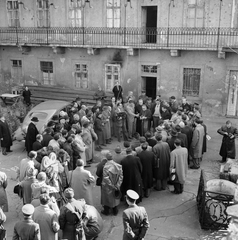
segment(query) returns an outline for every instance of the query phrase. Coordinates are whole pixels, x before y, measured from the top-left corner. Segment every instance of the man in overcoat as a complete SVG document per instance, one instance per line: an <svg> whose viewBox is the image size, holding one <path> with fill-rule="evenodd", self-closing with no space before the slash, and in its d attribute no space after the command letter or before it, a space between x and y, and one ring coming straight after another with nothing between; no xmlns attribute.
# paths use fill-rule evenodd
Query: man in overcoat
<svg viewBox="0 0 238 240"><path fill-rule="evenodd" d="M152 151L147 151L147 143L143 143L141 147L142 147L142 152L139 153L138 156L140 159L142 166L142 176L144 195L147 199L148 198L150 194L150 191L153 186L153 172L155 165L155 157Z"/></svg>
<svg viewBox="0 0 238 240"><path fill-rule="evenodd" d="M33 150L33 144L36 140L36 137L38 134L39 133L35 125L35 124L40 121L39 120L37 117L33 117L31 120L31 122L28 126L25 142L25 145L27 153L28 153Z"/></svg>
<svg viewBox="0 0 238 240"><path fill-rule="evenodd" d="M156 179L156 183L155 190L159 191L164 190L166 189L167 185L167 181L169 177L170 157L170 148L168 143L162 141L162 135L160 134L156 134L156 136L157 144L153 147L153 151L155 156L155 161L154 178Z"/></svg>
<svg viewBox="0 0 238 240"><path fill-rule="evenodd" d="M13 152L10 149L10 148L12 145L12 139L8 124L7 123L5 118L3 114L1 112L0 115L0 140L1 144L2 152L3 155L7 155L7 152Z"/></svg>
<svg viewBox="0 0 238 240"><path fill-rule="evenodd" d="M232 125L231 121L227 120L226 125L221 127L217 132L223 136L222 142L219 154L222 156L222 162L226 162L227 157L228 158L235 159L236 154L235 147L235 138L238 134L238 130L234 127Z"/></svg>
<svg viewBox="0 0 238 240"><path fill-rule="evenodd" d="M177 194L181 194L183 192L184 184L186 179L188 167L188 163L187 160L188 156L188 152L187 148L183 147L181 147L181 141L180 139L176 139L174 144L176 148L171 152L171 161L170 168L176 169L175 170L177 177L177 178L174 182L174 189L173 193Z"/></svg>
<svg viewBox="0 0 238 240"><path fill-rule="evenodd" d="M122 190L122 194L125 195L127 190L130 189L134 190L135 191L139 194L140 198L137 200L142 201L143 194L142 183L142 175L141 177L142 171L142 165L139 158L137 156L133 156L132 154L132 150L131 148L127 148L126 151L127 155L121 162L123 173L123 180L121 190Z"/></svg>
<svg viewBox="0 0 238 240"><path fill-rule="evenodd" d="M110 208L112 208L113 214L113 215L117 215L118 213L118 209L117 207L120 203L120 198L115 196L117 191L119 193L123 178L123 173L121 165L113 161L113 159L112 155L109 151L106 155L107 161L104 166L103 169L103 174L101 188L101 203L104 208L104 210L100 212L105 215L109 215Z"/></svg>
<svg viewBox="0 0 238 240"><path fill-rule="evenodd" d="M122 218L123 218L124 233L123 234L123 240L129 240L134 239L141 240L145 239L145 237L146 233L150 226L149 223L148 216L144 207L140 207L136 205L136 200L138 200L139 196L136 192L132 190L128 190L126 193L126 201L129 206L126 210L124 210Z"/></svg>
<svg viewBox="0 0 238 240"><path fill-rule="evenodd" d="M204 133L204 128L200 123L200 119L195 119L194 124L195 124L195 128L193 132L193 136L190 149L193 165L189 168L194 169L198 169L200 168L200 164L202 157L203 151L202 153L203 147L203 143L205 132Z"/></svg>

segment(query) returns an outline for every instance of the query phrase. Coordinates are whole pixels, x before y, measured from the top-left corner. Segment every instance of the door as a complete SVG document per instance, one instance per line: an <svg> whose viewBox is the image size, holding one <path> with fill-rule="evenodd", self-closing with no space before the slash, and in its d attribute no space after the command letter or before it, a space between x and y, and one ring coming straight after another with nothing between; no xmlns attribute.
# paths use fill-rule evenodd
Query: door
<svg viewBox="0 0 238 240"><path fill-rule="evenodd" d="M147 7L146 8L146 42L149 43L156 43L157 37L157 6L149 6Z"/></svg>
<svg viewBox="0 0 238 240"><path fill-rule="evenodd" d="M155 77L143 77L142 80L142 85L141 89L146 91L146 96L151 97L153 99L155 99L156 95L157 83L157 78Z"/></svg>
<svg viewBox="0 0 238 240"><path fill-rule="evenodd" d="M238 82L237 84L238 78L238 71L236 70L231 70L230 72L229 81L228 98L227 111L227 115L232 116L236 116L237 114L237 98Z"/></svg>

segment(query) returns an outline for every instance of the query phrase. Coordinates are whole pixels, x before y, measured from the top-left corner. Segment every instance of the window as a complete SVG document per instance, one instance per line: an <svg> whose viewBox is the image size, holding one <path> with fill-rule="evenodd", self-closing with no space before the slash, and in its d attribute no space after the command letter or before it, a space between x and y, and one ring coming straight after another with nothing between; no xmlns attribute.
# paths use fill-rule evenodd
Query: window
<svg viewBox="0 0 238 240"><path fill-rule="evenodd" d="M119 2L122 0L107 0L107 14L106 12L107 20L107 27L112 28L119 28L120 26L121 11L120 7L121 3Z"/></svg>
<svg viewBox="0 0 238 240"><path fill-rule="evenodd" d="M189 96L193 96L195 97L199 96L200 83L201 77L201 69L195 68L184 68L183 73L183 95Z"/></svg>
<svg viewBox="0 0 238 240"><path fill-rule="evenodd" d="M157 66L155 65L141 65L142 69L142 72L145 73L157 73Z"/></svg>
<svg viewBox="0 0 238 240"><path fill-rule="evenodd" d="M105 77L106 91L112 91L113 86L115 85L115 81L119 81L120 84L120 72L121 68L120 65L116 64L106 64L105 67Z"/></svg>
<svg viewBox="0 0 238 240"><path fill-rule="evenodd" d="M82 16L83 12L82 11L82 0L68 0L69 2L69 26L72 27L82 27Z"/></svg>
<svg viewBox="0 0 238 240"><path fill-rule="evenodd" d="M81 64L77 63L76 65L75 63L75 87L77 88L88 89L89 84L88 83L88 65L86 64Z"/></svg>
<svg viewBox="0 0 238 240"><path fill-rule="evenodd" d="M41 71L42 75L43 84L48 85L54 85L53 72L53 62L42 62L44 61L40 62Z"/></svg>
<svg viewBox="0 0 238 240"><path fill-rule="evenodd" d="M38 27L50 27L50 18L49 5L49 1L47 0L37 0L37 15L38 19L37 24Z"/></svg>
<svg viewBox="0 0 238 240"><path fill-rule="evenodd" d="M201 28L204 27L204 22L205 10L204 8L205 4L205 0L188 0L187 18L187 27L197 28Z"/></svg>
<svg viewBox="0 0 238 240"><path fill-rule="evenodd" d="M20 26L19 17L19 6L18 1L7 1L7 9L8 19L8 23L9 27L18 27Z"/></svg>
<svg viewBox="0 0 238 240"><path fill-rule="evenodd" d="M20 81L20 80L22 77L22 61L20 60L11 60L11 76L13 79L17 79L18 81L19 83Z"/></svg>

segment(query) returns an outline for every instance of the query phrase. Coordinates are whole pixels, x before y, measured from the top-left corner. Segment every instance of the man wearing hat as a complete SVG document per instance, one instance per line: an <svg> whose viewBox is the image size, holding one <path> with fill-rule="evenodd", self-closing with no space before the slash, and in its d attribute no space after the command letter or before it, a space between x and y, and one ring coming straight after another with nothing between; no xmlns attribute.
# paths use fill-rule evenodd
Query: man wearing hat
<svg viewBox="0 0 238 240"><path fill-rule="evenodd" d="M155 161L154 178L156 179L156 183L155 190L159 191L164 190L166 189L167 185L167 181L169 177L170 171L169 173L170 163L170 148L167 142L162 142L162 135L158 134L156 136L157 144L153 147L153 151L155 155Z"/></svg>
<svg viewBox="0 0 238 240"><path fill-rule="evenodd" d="M152 147L148 145L148 144L145 137L140 137L140 146L136 147L135 150L137 154L137 155L142 152L142 146L143 144L147 144L147 149L145 150L153 152L152 151Z"/></svg>
<svg viewBox="0 0 238 240"><path fill-rule="evenodd" d="M76 200L74 197L74 191L72 188L68 188L64 190L64 195L67 200L66 204L60 208L60 213L59 220L60 228L63 232L62 239L68 239L72 240L81 239L86 239L81 237L85 237L84 234L82 222L82 218L86 215L85 208L85 201L83 200ZM82 236L78 236L78 234L76 231L76 224L77 226L77 230L81 232Z"/></svg>
<svg viewBox="0 0 238 240"><path fill-rule="evenodd" d="M178 135L178 133L173 127L170 133L171 137L168 141L167 141L169 145L170 149L170 151L173 151L175 148L174 143Z"/></svg>
<svg viewBox="0 0 238 240"><path fill-rule="evenodd" d="M124 229L123 240L127 240L134 239L141 240L145 238L146 233L150 226L149 223L148 216L144 207L140 207L136 205L136 200L138 200L139 196L136 192L132 190L128 190L126 193L126 201L129 206L126 210L124 210L122 218L123 218L123 223Z"/></svg>
<svg viewBox="0 0 238 240"><path fill-rule="evenodd" d="M51 240L58 239L58 232L60 228L58 221L58 218L56 214L53 210L51 210L48 204L50 200L50 199L49 195L45 193L40 195L40 206L36 207L32 217L35 222L39 224L40 228L41 239L47 240Z"/></svg>
<svg viewBox="0 0 238 240"><path fill-rule="evenodd" d="M115 154L113 155L113 159L116 163L121 164L122 159L126 156L120 153L122 153L122 150L120 146L118 145L115 149Z"/></svg>
<svg viewBox="0 0 238 240"><path fill-rule="evenodd" d="M100 212L105 215L109 215L110 208L112 208L113 214L113 215L117 215L118 213L118 209L117 207L120 203L120 188L122 183L123 177L122 166L113 161L113 159L112 155L109 151L106 155L107 161L103 168L101 192L101 203L104 208L104 210Z"/></svg>
<svg viewBox="0 0 238 240"><path fill-rule="evenodd" d="M36 127L36 123L40 121L39 120L37 117L33 117L32 119L31 117L31 123L28 125L27 132L25 140L25 145L27 153L28 153L33 150L33 144L36 140L36 137L38 133L39 135L38 129Z"/></svg>
<svg viewBox="0 0 238 240"><path fill-rule="evenodd" d="M157 127L156 128L155 136L157 134L161 134L162 136L162 141L165 142L166 142L168 138L168 134L166 130L161 126L163 125L160 125Z"/></svg>
<svg viewBox="0 0 238 240"><path fill-rule="evenodd" d="M140 160L137 156L133 156L132 153L132 149L130 148L129 147L126 151L127 155L122 161L121 163L123 172L123 181L121 189L122 190L122 194L125 195L127 190L130 189L132 189L138 193L140 197L138 201L142 201L143 192L142 185L142 176L141 178L142 170L142 166Z"/></svg>
<svg viewBox="0 0 238 240"><path fill-rule="evenodd" d="M13 239L15 240L20 239L37 240L41 240L40 228L39 224L34 222L32 219L32 215L34 212L34 206L30 204L26 204L22 207L22 211L24 218L24 220L17 222L14 227L12 240Z"/></svg>

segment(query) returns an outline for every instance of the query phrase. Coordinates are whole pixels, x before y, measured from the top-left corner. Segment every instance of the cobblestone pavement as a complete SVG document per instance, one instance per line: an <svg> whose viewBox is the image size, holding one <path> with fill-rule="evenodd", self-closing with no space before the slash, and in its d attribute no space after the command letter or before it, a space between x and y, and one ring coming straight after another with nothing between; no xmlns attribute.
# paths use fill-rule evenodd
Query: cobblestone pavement
<svg viewBox="0 0 238 240"><path fill-rule="evenodd" d="M149 198L143 200L140 205L146 207L150 222L150 228L146 236L145 240L161 240L172 239L183 240L198 239L202 236L209 234L209 231L203 231L200 227L196 205L196 196L200 174L200 170L189 170L184 193L180 195L174 195L170 192L173 187L169 186L167 190L158 192L153 190ZM15 179L16 175L14 167L19 165L20 160L26 156L26 152L24 150L24 143L20 142L14 142L13 149L15 151L7 156L2 156L0 153L0 170L6 172L8 179L8 185L7 190L9 205L9 211L7 214L7 222L4 224L8 235L7 239L12 239L13 228L14 224L22 218L21 210L22 202L13 192L13 188L16 183ZM220 167L219 159L220 161L219 150L222 137L216 132L219 127L226 122L226 118L208 118L204 117L204 122L208 128L208 133L212 138L208 143L208 150L203 159L201 166L202 168L212 172L218 172ZM103 216L104 222L104 228L98 239L99 240L117 240L122 239L123 226L122 225L122 212L126 207L125 203L120 203L118 216ZM96 185L93 190L94 204L100 212L101 209L100 200L100 189ZM123 145L114 140L112 144L107 148L113 151L117 145ZM95 163L88 169L95 175L97 163ZM95 162L98 162L101 156L101 153L96 152ZM235 120L231 121L235 124Z"/></svg>

